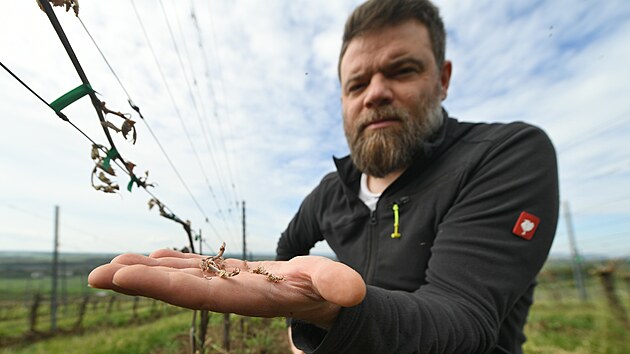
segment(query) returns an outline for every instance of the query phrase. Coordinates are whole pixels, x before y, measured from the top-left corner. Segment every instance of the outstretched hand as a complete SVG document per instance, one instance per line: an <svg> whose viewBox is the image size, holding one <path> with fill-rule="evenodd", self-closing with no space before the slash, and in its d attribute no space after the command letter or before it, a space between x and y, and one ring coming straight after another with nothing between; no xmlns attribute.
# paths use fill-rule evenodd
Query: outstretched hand
<svg viewBox="0 0 630 354"><path fill-rule="evenodd" d="M91 272L88 279L90 286L103 289L110 289L124 294L150 297L186 308L261 317L291 317L309 322L324 328L330 328L341 307L349 307L359 304L365 296L366 287L360 275L346 265L319 256L301 256L288 261L274 261L248 262L236 259L225 259L225 269L231 271L240 268L239 275L224 278L215 273L202 271L201 263L205 256L164 249L147 256L132 254L119 255L108 264L100 266ZM261 269L277 278L260 274Z"/></svg>

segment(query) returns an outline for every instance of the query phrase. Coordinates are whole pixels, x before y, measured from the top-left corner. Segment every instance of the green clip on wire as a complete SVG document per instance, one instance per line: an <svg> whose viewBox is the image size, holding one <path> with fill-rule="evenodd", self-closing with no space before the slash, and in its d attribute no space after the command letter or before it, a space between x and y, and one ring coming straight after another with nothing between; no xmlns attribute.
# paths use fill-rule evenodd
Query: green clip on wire
<svg viewBox="0 0 630 354"><path fill-rule="evenodd" d="M50 106L58 113L66 107L84 96L89 94L95 92L89 84L83 84L79 86L63 95L51 103Z"/></svg>
<svg viewBox="0 0 630 354"><path fill-rule="evenodd" d="M117 155L117 151L116 148L111 148L107 153L104 159L102 164L104 168L104 169L109 170L111 166L110 163L111 163L111 159L115 157Z"/></svg>
<svg viewBox="0 0 630 354"><path fill-rule="evenodd" d="M138 186L140 186L140 182L134 174L132 172L131 177L131 179L128 184L127 187L127 189L130 193L132 190L132 189L134 182L138 184Z"/></svg>
<svg viewBox="0 0 630 354"><path fill-rule="evenodd" d="M394 220L394 231L391 235L391 238L399 238L402 236L399 232L399 208L398 204L393 204Z"/></svg>

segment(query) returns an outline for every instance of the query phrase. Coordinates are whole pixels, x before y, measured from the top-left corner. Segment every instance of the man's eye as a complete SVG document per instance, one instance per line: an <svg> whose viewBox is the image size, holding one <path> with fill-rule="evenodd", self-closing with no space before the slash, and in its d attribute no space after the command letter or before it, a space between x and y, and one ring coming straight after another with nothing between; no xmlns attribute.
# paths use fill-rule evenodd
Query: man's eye
<svg viewBox="0 0 630 354"><path fill-rule="evenodd" d="M360 83L358 84L354 84L350 86L349 85L348 92L355 92L361 90L364 86L365 88L365 84Z"/></svg>
<svg viewBox="0 0 630 354"><path fill-rule="evenodd" d="M395 72L399 75L405 75L410 73L414 73L418 71L415 68L411 67L404 67L399 69Z"/></svg>

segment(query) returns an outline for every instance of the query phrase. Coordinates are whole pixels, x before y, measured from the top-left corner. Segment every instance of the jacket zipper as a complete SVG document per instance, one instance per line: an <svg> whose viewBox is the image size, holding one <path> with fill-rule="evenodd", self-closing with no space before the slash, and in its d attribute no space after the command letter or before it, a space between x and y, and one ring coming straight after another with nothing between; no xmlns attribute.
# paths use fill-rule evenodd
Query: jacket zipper
<svg viewBox="0 0 630 354"><path fill-rule="evenodd" d="M372 210L370 213L370 223L371 225L375 225L377 220L376 217L376 210Z"/></svg>
<svg viewBox="0 0 630 354"><path fill-rule="evenodd" d="M365 276L365 281L369 284L372 277L372 265L374 261L375 255L375 248L374 244L375 242L374 238L377 237L375 230L376 230L377 219L377 215L376 210L371 210L370 215L369 226L367 244L367 262Z"/></svg>

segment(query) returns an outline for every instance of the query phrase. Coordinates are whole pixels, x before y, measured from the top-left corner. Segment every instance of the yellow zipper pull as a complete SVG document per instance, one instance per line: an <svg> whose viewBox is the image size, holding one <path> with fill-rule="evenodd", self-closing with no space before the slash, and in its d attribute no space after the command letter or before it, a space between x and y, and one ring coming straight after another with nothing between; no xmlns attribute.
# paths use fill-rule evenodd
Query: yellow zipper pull
<svg viewBox="0 0 630 354"><path fill-rule="evenodd" d="M399 238L402 236L399 232L399 208L398 204L394 203L392 209L393 207L394 217L394 231L391 235L391 238Z"/></svg>

